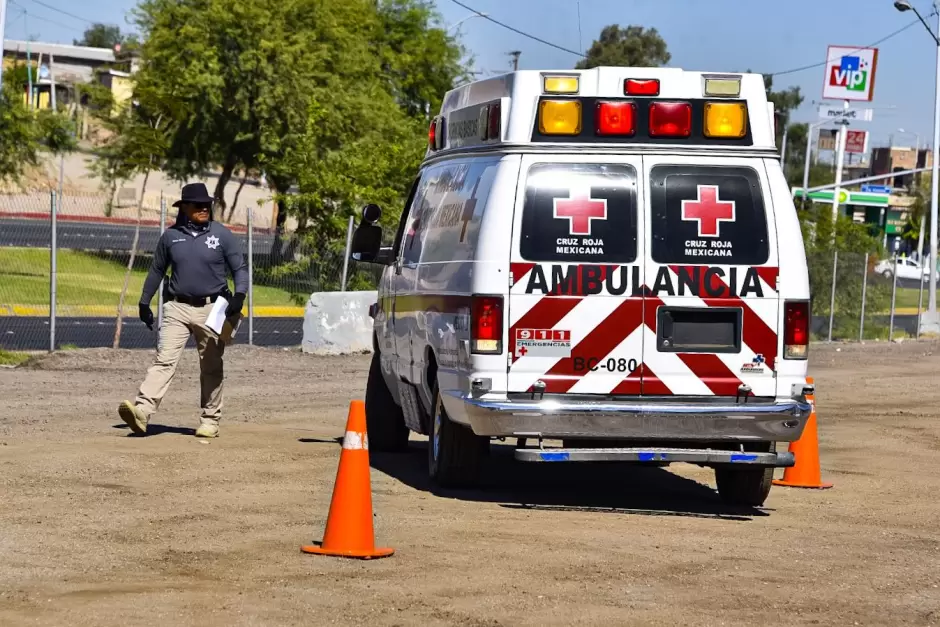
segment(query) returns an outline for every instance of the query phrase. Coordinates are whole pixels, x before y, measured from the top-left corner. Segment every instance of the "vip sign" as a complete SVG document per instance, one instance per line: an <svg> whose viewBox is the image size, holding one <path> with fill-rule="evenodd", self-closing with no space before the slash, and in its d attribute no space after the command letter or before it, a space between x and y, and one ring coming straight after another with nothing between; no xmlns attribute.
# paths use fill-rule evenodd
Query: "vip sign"
<svg viewBox="0 0 940 627"><path fill-rule="evenodd" d="M873 96L878 50L874 48L861 48L838 46L829 46L828 50L823 93L823 99L840 100L871 101Z"/></svg>

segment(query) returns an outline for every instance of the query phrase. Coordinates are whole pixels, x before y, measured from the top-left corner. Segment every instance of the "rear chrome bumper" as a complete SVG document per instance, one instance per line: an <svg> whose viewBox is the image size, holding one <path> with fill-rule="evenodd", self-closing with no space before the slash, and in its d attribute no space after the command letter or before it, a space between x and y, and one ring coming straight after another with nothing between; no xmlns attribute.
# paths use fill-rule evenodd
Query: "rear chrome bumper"
<svg viewBox="0 0 940 627"><path fill-rule="evenodd" d="M674 462L681 462L720 466L724 465L774 467L792 467L795 463L795 458L792 452L742 452L707 449L654 448L614 448L580 449L524 448L515 450L515 458L520 461L529 462L592 462L617 461L668 464Z"/></svg>
<svg viewBox="0 0 940 627"><path fill-rule="evenodd" d="M444 393L453 401L459 401L472 430L482 436L554 439L579 438L691 441L768 441L790 442L800 438L811 411L811 405L802 397L768 403L715 404L710 402L655 401L604 401L547 399L535 400L483 399L459 391L451 390Z"/></svg>

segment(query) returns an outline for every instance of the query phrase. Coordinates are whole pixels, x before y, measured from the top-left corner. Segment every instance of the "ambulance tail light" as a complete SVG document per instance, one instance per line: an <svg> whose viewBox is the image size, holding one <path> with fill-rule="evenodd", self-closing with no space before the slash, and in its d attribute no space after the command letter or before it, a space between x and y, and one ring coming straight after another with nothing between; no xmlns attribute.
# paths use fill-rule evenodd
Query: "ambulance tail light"
<svg viewBox="0 0 940 627"><path fill-rule="evenodd" d="M442 148L444 144L444 120L443 116L436 116L431 122L428 133L428 145L431 150L438 150Z"/></svg>
<svg viewBox="0 0 940 627"><path fill-rule="evenodd" d="M470 341L472 354L502 354L503 320L503 300L502 296L474 295L471 301L471 332Z"/></svg>
<svg viewBox="0 0 940 627"><path fill-rule="evenodd" d="M569 76L543 76L543 93L548 94L577 94L579 91L579 77L571 75Z"/></svg>
<svg viewBox="0 0 940 627"><path fill-rule="evenodd" d="M569 135L574 136L580 134L582 125L581 104L580 100L543 100L539 105L539 131L545 135Z"/></svg>
<svg viewBox="0 0 940 627"><path fill-rule="evenodd" d="M660 87L660 83L658 79L626 79L624 82L624 95L647 96L655 96L659 95Z"/></svg>
<svg viewBox="0 0 940 627"><path fill-rule="evenodd" d="M614 102L603 101L597 104L596 129L597 135L612 136L632 136L635 131L635 103L623 101Z"/></svg>
<svg viewBox="0 0 940 627"><path fill-rule="evenodd" d="M745 103L717 102L706 102L704 110L704 133L707 138L741 138L745 136L747 128L747 111Z"/></svg>
<svg viewBox="0 0 940 627"><path fill-rule="evenodd" d="M704 81L704 95L711 97L739 97L741 89L741 77L706 77Z"/></svg>
<svg viewBox="0 0 940 627"><path fill-rule="evenodd" d="M784 310L784 359L807 360L810 324L810 305L808 301L785 301Z"/></svg>
<svg viewBox="0 0 940 627"><path fill-rule="evenodd" d="M650 105L649 114L649 135L655 137L687 137L691 136L692 116L692 108L689 103L679 102L655 102Z"/></svg>
<svg viewBox="0 0 940 627"><path fill-rule="evenodd" d="M484 108L483 133L482 139L485 141L499 139L501 134L501 105L498 103L488 105Z"/></svg>

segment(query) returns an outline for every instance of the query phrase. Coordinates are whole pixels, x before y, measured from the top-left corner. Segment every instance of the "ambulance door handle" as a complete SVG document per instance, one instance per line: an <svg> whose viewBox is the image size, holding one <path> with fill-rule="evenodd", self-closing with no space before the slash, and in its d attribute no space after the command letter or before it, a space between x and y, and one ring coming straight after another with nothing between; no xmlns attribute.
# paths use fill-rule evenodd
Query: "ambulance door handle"
<svg viewBox="0 0 940 627"><path fill-rule="evenodd" d="M401 275L403 266L401 257L400 257L396 260L394 268L396 276L397 275Z"/></svg>

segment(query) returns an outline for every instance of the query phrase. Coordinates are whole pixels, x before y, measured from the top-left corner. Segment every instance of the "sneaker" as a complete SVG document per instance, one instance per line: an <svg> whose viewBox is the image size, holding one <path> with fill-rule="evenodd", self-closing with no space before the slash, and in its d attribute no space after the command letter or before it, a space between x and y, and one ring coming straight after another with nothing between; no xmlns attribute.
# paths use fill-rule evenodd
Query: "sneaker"
<svg viewBox="0 0 940 627"><path fill-rule="evenodd" d="M120 405L118 411L120 416L133 432L139 435L144 435L147 431L148 416L143 411L130 401L123 401Z"/></svg>
<svg viewBox="0 0 940 627"><path fill-rule="evenodd" d="M202 423L197 429L195 433L195 437L206 438L213 438L217 437L219 433L219 429L218 425L209 423Z"/></svg>

